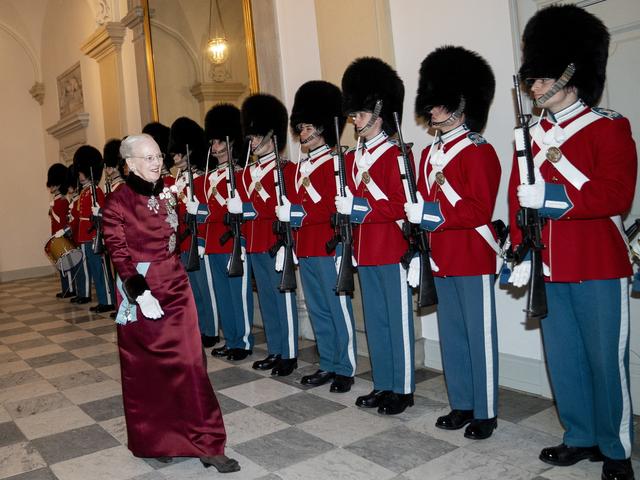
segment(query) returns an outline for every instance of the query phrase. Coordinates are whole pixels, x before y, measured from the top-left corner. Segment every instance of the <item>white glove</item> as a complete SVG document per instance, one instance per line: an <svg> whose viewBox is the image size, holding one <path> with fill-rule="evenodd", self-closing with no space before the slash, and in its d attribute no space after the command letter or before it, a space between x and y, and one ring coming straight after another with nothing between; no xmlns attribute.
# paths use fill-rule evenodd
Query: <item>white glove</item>
<svg viewBox="0 0 640 480"><path fill-rule="evenodd" d="M406 213L408 219L410 223L416 224L420 224L422 220L423 213L424 207L424 201L422 196L420 192L417 192L417 202L415 203L406 202L404 205L404 209Z"/></svg>
<svg viewBox="0 0 640 480"><path fill-rule="evenodd" d="M55 232L53 236L56 238L60 238L60 237L64 236L65 230L63 229L59 229L59 230Z"/></svg>
<svg viewBox="0 0 640 480"><path fill-rule="evenodd" d="M339 196L339 195L335 197L335 203L337 212L344 215L349 215L352 213L353 201L353 196L348 187L345 187L346 196Z"/></svg>
<svg viewBox="0 0 640 480"><path fill-rule="evenodd" d="M278 272L282 272L284 264L285 252L285 248L286 247L282 246L278 249L276 256L275 265L275 271ZM298 259L294 251L293 254L293 260L295 265L298 265Z"/></svg>
<svg viewBox="0 0 640 480"><path fill-rule="evenodd" d="M197 214L199 203L195 197L192 197L190 189L187 186L187 191L185 203L186 207L188 213L192 215L197 215Z"/></svg>
<svg viewBox="0 0 640 480"><path fill-rule="evenodd" d="M200 258L204 258L205 254L205 247L198 245L198 254Z"/></svg>
<svg viewBox="0 0 640 480"><path fill-rule="evenodd" d="M545 182L541 175L539 168L534 168L535 183L531 185L519 185L517 188L517 196L521 207L526 208L538 209L542 207L544 203L545 189Z"/></svg>
<svg viewBox="0 0 640 480"><path fill-rule="evenodd" d="M237 189L234 193L234 197L230 197L226 199L226 203L229 213L234 214L243 214L242 202L243 203L238 194Z"/></svg>
<svg viewBox="0 0 640 480"><path fill-rule="evenodd" d="M280 222L290 222L291 218L291 204L289 200L288 200L286 196L282 196L282 205L275 206L275 212L277 217Z"/></svg>
<svg viewBox="0 0 640 480"><path fill-rule="evenodd" d="M93 216L97 216L96 217L101 215L100 212L100 207L98 206L92 206L91 208L92 214Z"/></svg>
<svg viewBox="0 0 640 480"><path fill-rule="evenodd" d="M340 269L341 260L342 256L340 255L341 256L336 256L335 259L336 272L339 273ZM357 262L354 256L352 255L352 265L355 269L358 266Z"/></svg>
<svg viewBox="0 0 640 480"><path fill-rule="evenodd" d="M151 294L150 290L145 290L141 295L136 298L136 302L137 302L143 315L150 319L158 319L164 315L164 313L160 306L158 300Z"/></svg>
<svg viewBox="0 0 640 480"><path fill-rule="evenodd" d="M172 189L170 189L174 191L174 193L180 194L187 184L187 179L186 179L184 174L180 175L179 175Z"/></svg>
<svg viewBox="0 0 640 480"><path fill-rule="evenodd" d="M419 285L420 275L420 256L414 256L411 260L409 266L407 277L407 282L410 286L414 288ZM431 257L429 257L430 265L433 272L439 272L439 267L435 263Z"/></svg>
<svg viewBox="0 0 640 480"><path fill-rule="evenodd" d="M512 272L508 280L508 282L513 284L517 288L521 287L525 285L529 282L531 274L531 261L524 261L514 267Z"/></svg>

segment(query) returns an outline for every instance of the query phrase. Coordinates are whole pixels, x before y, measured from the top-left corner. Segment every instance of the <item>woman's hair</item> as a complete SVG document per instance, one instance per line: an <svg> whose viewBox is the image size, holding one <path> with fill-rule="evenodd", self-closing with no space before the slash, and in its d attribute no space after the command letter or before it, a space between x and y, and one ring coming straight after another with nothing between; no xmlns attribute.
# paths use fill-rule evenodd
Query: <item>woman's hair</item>
<svg viewBox="0 0 640 480"><path fill-rule="evenodd" d="M145 139L155 142L152 136L145 134L139 134L135 135L131 135L122 140L120 147L120 154L123 159L127 158L132 157L134 145L138 142Z"/></svg>

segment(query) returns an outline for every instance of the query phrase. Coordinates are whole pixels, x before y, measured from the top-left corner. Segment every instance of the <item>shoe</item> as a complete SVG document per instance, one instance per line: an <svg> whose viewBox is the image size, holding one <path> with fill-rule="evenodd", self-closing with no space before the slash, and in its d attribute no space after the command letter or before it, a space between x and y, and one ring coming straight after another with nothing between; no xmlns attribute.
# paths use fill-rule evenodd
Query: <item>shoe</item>
<svg viewBox="0 0 640 480"><path fill-rule="evenodd" d="M59 292L56 294L56 298L70 298L75 297L75 293L71 291L68 291L64 292Z"/></svg>
<svg viewBox="0 0 640 480"><path fill-rule="evenodd" d="M223 357L227 357L229 354L230 349L227 348L226 344L221 347L215 348L212 349L211 354L212 356L221 358Z"/></svg>
<svg viewBox="0 0 640 480"><path fill-rule="evenodd" d="M593 462L603 461L604 459L598 447L597 446L585 447L576 447L568 446L564 443L557 446L542 449L539 459L548 464L556 466L570 466L575 464L580 461L587 459Z"/></svg>
<svg viewBox="0 0 640 480"><path fill-rule="evenodd" d="M604 461L601 478L603 480L634 480L634 473L630 459L618 460L611 459L607 457L604 457Z"/></svg>
<svg viewBox="0 0 640 480"><path fill-rule="evenodd" d="M78 305L90 303L91 299L90 297L75 297L71 300L73 304L74 303L78 304Z"/></svg>
<svg viewBox="0 0 640 480"><path fill-rule="evenodd" d="M215 346L219 341L219 336L213 336L201 335L201 339L203 347L205 348L209 348Z"/></svg>
<svg viewBox="0 0 640 480"><path fill-rule="evenodd" d="M330 372L319 369L312 375L307 375L302 377L300 383L303 385L315 386L319 386L323 385L334 378L336 376L334 372Z"/></svg>
<svg viewBox="0 0 640 480"><path fill-rule="evenodd" d="M268 370L273 368L280 359L282 357L279 355L268 355L265 359L257 361L252 364L252 369L263 370Z"/></svg>
<svg viewBox="0 0 640 480"><path fill-rule="evenodd" d="M229 360L236 361L240 361L245 359L250 355L252 354L252 350L243 349L237 348L233 348L235 349L229 349L227 359Z"/></svg>
<svg viewBox="0 0 640 480"><path fill-rule="evenodd" d="M345 393L350 391L351 387L354 383L354 377L341 375L337 374L334 379L330 387L330 392L337 393Z"/></svg>
<svg viewBox="0 0 640 480"><path fill-rule="evenodd" d="M387 391L377 390L373 389L368 395L358 397L356 400L355 405L359 407L368 408L376 408L381 405L382 402L386 396L393 392Z"/></svg>
<svg viewBox="0 0 640 480"><path fill-rule="evenodd" d="M115 319L117 316L117 311L113 311L115 312L111 312L109 316L111 317L109 318Z"/></svg>
<svg viewBox="0 0 640 480"><path fill-rule="evenodd" d="M155 457L155 460L161 463L167 464L173 462L173 457L167 456L163 456L159 457Z"/></svg>
<svg viewBox="0 0 640 480"><path fill-rule="evenodd" d="M408 394L400 394L393 392L391 394L387 395L381 404L378 408L378 413L388 415L395 415L404 412L406 408L414 405L414 398L412 393Z"/></svg>
<svg viewBox="0 0 640 480"><path fill-rule="evenodd" d="M237 460L229 458L224 455L218 455L220 456L208 457L200 457L201 462L206 469L212 466L216 468L219 473L230 473L240 471L240 466Z"/></svg>
<svg viewBox="0 0 640 480"><path fill-rule="evenodd" d="M70 303L77 303L77 301L82 297L76 296L75 296L70 299Z"/></svg>
<svg viewBox="0 0 640 480"><path fill-rule="evenodd" d="M291 374L298 367L297 362L297 358L294 358L288 359L284 359L280 358L273 368L271 372L271 376L287 376Z"/></svg>
<svg viewBox="0 0 640 480"><path fill-rule="evenodd" d="M453 409L450 413L444 416L439 417L436 422L435 426L442 429L449 430L457 430L465 426L470 423L473 419L473 410L463 410Z"/></svg>
<svg viewBox="0 0 640 480"><path fill-rule="evenodd" d="M497 416L489 419L473 419L470 424L466 428L464 433L464 437L471 439L477 440L481 440L489 438L497 427Z"/></svg>
<svg viewBox="0 0 640 480"><path fill-rule="evenodd" d="M103 304L99 304L91 307L88 309L92 312L96 313L100 313L109 312L115 310L115 306L113 305Z"/></svg>

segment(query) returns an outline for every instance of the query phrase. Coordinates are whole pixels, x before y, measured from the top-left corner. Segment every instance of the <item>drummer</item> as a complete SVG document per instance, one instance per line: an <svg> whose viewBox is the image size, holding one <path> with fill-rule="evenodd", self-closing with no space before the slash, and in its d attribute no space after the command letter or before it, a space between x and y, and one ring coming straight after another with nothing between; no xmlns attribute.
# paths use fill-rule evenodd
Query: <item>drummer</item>
<svg viewBox="0 0 640 480"><path fill-rule="evenodd" d="M59 238L66 234L71 234L68 222L69 206L69 202L66 196L67 190L68 170L66 166L60 163L55 163L49 168L47 178L47 187L53 197L50 203L48 214L50 218L51 226L51 233L54 238ZM67 298L75 296L71 272L60 272L62 290L56 294L56 298Z"/></svg>

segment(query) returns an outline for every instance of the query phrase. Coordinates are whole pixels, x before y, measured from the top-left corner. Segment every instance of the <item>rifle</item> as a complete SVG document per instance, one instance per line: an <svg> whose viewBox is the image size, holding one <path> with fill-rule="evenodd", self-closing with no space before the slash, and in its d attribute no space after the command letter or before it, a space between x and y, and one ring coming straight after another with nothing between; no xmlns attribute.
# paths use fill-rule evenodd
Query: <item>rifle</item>
<svg viewBox="0 0 640 480"><path fill-rule="evenodd" d="M109 175L106 179L105 177L105 192L107 196L111 194L112 192L112 183L111 178Z"/></svg>
<svg viewBox="0 0 640 480"><path fill-rule="evenodd" d="M93 215L93 212L91 215L91 221L96 234L92 242L92 251L97 255L102 255L105 251L105 247L102 226L102 218L98 215ZM94 181L93 169L90 167L90 177L91 182L90 185L92 200L92 206L97 208L98 204L96 187Z"/></svg>
<svg viewBox="0 0 640 480"><path fill-rule="evenodd" d="M293 254L294 243L291 226L290 222L281 222L277 219L273 224L273 232L278 236L278 240L271 248L269 252L272 257L275 257L280 247L284 247L284 260L281 279L279 286L279 291L284 292L293 291L297 288L297 284L295 274L295 267ZM278 204L283 205L282 198L286 196L286 189L281 161L278 149L277 136L273 134L273 141L275 154L278 194Z"/></svg>
<svg viewBox="0 0 640 480"><path fill-rule="evenodd" d="M632 257L637 257L640 261L640 257L632 247L633 242L636 241L640 242L640 239L636 240L636 238L640 233L640 219L636 219L625 231L625 235L627 239L630 250Z"/></svg>
<svg viewBox="0 0 640 480"><path fill-rule="evenodd" d="M229 226L229 230L222 235L219 240L221 246L233 238L233 247L228 268L228 277L234 277L243 276L244 270L242 256L241 233L242 214L233 214L226 212L224 216L224 224ZM226 140L228 160L228 190L230 199L234 197L236 188L235 175L235 164L232 156L231 147L229 142L229 138L227 135Z"/></svg>
<svg viewBox="0 0 640 480"><path fill-rule="evenodd" d="M188 228L191 234L191 238L190 247L188 252L186 270L188 272L200 270L200 263L198 254L197 229L197 216L187 213L186 220ZM188 185L191 197L190 200L194 202L194 194L193 173L191 169L189 147L187 143L186 148L186 161Z"/></svg>
<svg viewBox="0 0 640 480"><path fill-rule="evenodd" d="M326 252L330 253L335 250L339 243L341 246L341 259L338 272L335 290L339 294L353 294L354 290L354 268L352 259L353 249L353 244L352 227L350 219L350 215L344 215L337 212L331 216L331 224L334 229L334 235L330 240L326 242ZM344 197L346 194L346 170L343 150L340 141L339 119L335 115L334 122L337 142L336 146L337 152L337 173L339 188L339 194Z"/></svg>
<svg viewBox="0 0 640 480"><path fill-rule="evenodd" d="M548 309L542 262L542 251L545 247L542 242L541 237L544 220L540 218L538 210L529 208L521 208L517 215L517 223L522 231L523 237L521 244L514 250L514 259L516 264L522 263L530 252L532 269L529 286L527 307L525 311L530 318L541 318L547 315ZM529 130L531 115L523 113L522 101L520 89L520 80L518 75L514 75L513 78L516 96L516 104L518 124L514 130L516 151L519 161L525 159L527 170L527 183L530 185L535 183L534 165Z"/></svg>
<svg viewBox="0 0 640 480"><path fill-rule="evenodd" d="M405 221L403 225L403 231L409 243L409 247L406 253L401 257L401 263L407 270L412 259L417 253L420 257L420 277L418 291L418 307L425 307L438 304L438 299L429 254L430 250L427 233L423 231L419 225ZM413 166L407 152L407 148L402 136L400 125L399 117L397 112L393 112L393 116L398 134L398 140L402 156L404 168L404 175L400 174L402 179L406 183L411 203L417 203L417 190Z"/></svg>

